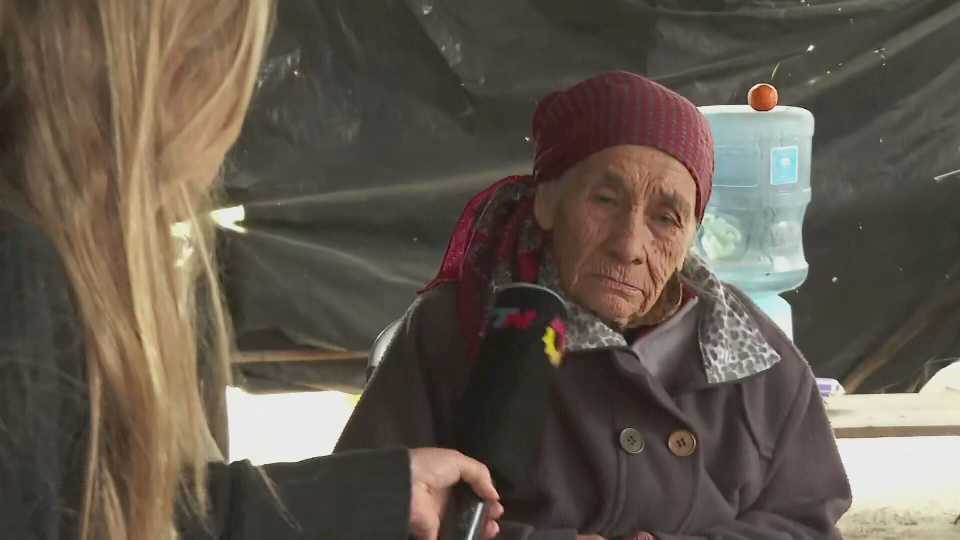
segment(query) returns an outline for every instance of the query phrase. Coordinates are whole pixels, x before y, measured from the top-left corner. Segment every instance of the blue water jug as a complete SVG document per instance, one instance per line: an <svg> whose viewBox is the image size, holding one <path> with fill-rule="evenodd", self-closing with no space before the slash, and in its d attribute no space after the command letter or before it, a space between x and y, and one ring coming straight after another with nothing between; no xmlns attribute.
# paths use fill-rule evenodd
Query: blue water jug
<svg viewBox="0 0 960 540"><path fill-rule="evenodd" d="M715 142L716 160L713 195L707 208L695 249L710 263L721 279L742 288L791 338L793 329L791 307L779 294L799 287L807 277L808 265L804 255L802 229L805 212L811 198L810 178L812 139L814 132L814 116L804 108L781 106L762 113L744 104L700 107L711 127Z"/></svg>

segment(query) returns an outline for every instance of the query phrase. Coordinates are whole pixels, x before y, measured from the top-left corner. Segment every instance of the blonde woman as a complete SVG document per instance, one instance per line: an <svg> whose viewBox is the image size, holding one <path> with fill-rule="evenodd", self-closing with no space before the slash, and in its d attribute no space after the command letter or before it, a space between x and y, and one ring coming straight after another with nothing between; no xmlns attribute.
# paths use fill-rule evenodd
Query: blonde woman
<svg viewBox="0 0 960 540"><path fill-rule="evenodd" d="M247 464L209 464L208 430L200 397L196 362L198 351L208 347L225 375L229 341L204 219L222 160L238 135L264 49L272 7L264 0L0 0L0 536L5 538L158 539L172 538L369 538L434 537L446 489L463 478L488 500L497 497L485 467L452 451L433 449L372 451L265 468L266 475ZM213 305L215 339L199 343L196 320L198 300ZM174 223L188 223L193 257L185 260L170 230ZM196 300L194 285L204 279L210 298Z"/></svg>

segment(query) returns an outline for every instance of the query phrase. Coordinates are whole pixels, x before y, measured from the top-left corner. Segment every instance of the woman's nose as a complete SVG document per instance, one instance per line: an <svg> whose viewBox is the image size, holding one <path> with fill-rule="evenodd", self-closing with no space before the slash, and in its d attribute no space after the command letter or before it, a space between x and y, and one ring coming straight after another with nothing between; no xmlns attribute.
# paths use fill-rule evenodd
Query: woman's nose
<svg viewBox="0 0 960 540"><path fill-rule="evenodd" d="M607 244L609 253L618 263L627 264L639 265L644 263L646 256L646 250L652 237L650 230L646 225L642 210L634 209L629 212L625 212L621 219L615 221L611 229L608 233Z"/></svg>

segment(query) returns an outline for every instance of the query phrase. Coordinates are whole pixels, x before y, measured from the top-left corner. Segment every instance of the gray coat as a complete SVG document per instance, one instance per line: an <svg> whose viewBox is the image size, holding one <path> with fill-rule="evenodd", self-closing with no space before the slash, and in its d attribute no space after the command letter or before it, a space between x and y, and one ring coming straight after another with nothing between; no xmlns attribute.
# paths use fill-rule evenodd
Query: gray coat
<svg viewBox="0 0 960 540"><path fill-rule="evenodd" d="M767 346L763 362L749 357L738 364L734 357L704 346L704 336L719 331L710 319L731 316L702 294L653 331L625 346L607 346L568 353L559 372L538 471L531 473L542 496L537 501L517 501L502 492L506 509L501 539L572 540L577 533L597 533L611 540L648 530L661 540L702 539L840 539L835 523L851 504L850 488L810 368L794 345L748 300L728 286L723 288L749 316L741 317ZM407 312L383 362L360 401L339 442L337 451L362 447L452 445L455 408L469 372L457 316L455 285L443 285L422 295ZM705 358L723 357L728 364L720 369ZM739 328L727 329L729 335L740 336Z"/></svg>

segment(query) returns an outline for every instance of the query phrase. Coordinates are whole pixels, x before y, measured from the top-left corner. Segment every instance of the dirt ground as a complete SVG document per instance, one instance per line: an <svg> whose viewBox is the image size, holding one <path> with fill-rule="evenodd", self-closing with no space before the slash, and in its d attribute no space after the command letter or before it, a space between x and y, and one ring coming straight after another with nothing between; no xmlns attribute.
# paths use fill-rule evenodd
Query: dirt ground
<svg viewBox="0 0 960 540"><path fill-rule="evenodd" d="M867 540L960 539L960 526L952 525L960 510L960 437L920 437L914 438L866 439L842 439L837 442L849 476L855 504L841 522L841 528L847 540Z"/></svg>
<svg viewBox="0 0 960 540"><path fill-rule="evenodd" d="M840 524L845 540L861 540L956 539L960 538L960 525L952 525L958 514L944 511L914 510L906 510L895 508L881 508L850 512Z"/></svg>

